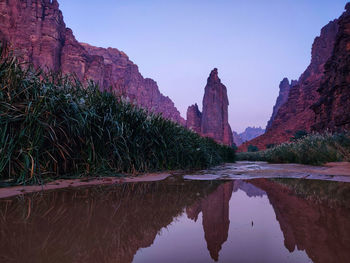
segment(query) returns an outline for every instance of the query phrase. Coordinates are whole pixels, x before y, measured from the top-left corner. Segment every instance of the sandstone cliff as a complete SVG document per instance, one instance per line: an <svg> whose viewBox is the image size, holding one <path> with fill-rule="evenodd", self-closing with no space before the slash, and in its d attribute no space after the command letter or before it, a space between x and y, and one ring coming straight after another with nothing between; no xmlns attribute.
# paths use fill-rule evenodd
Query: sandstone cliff
<svg viewBox="0 0 350 263"><path fill-rule="evenodd" d="M276 103L274 107L273 108L273 112L271 117L267 124L266 129L267 130L270 128L281 106L287 102L289 93L292 85L294 85L298 84L292 81L292 84L290 84L288 78L284 78L281 82L279 86L279 95L276 101Z"/></svg>
<svg viewBox="0 0 350 263"><path fill-rule="evenodd" d="M287 101L280 107L267 132L261 136L246 143L240 147L240 151L245 151L250 144L258 146L259 149L265 149L268 144L278 144L289 140L293 136L296 131L301 130L310 131L315 121L315 114L310 108L315 102L319 100L320 96L317 91L320 86L321 81L324 74L324 65L331 56L334 47L336 35L338 31L338 20L332 21L321 30L320 36L315 39L312 48L312 56L310 65L300 77L297 84L290 89Z"/></svg>
<svg viewBox="0 0 350 263"><path fill-rule="evenodd" d="M190 106L187 111L187 125L186 123L187 128L201 134L201 130L202 114L199 109L197 104L193 104L195 105Z"/></svg>
<svg viewBox="0 0 350 263"><path fill-rule="evenodd" d="M71 29L66 28L57 0L0 0L0 40L7 41L22 61L33 63L34 67L40 67L47 70L60 71L64 73L75 74L82 82L90 79L98 83L103 90L107 90L126 97L140 106L157 113L161 113L165 117L184 125L185 121L169 98L161 94L155 81L145 78L139 73L138 68L124 53L116 49L108 48L108 49L93 47L89 45L79 43L75 38Z"/></svg>
<svg viewBox="0 0 350 263"><path fill-rule="evenodd" d="M210 74L207 83L203 100L203 112L201 113L196 105L190 106L187 112L187 127L197 132L203 136L212 138L220 143L231 146L233 142L232 130L228 122L228 107L229 103L227 95L227 90L219 78L217 69L214 69ZM200 119L200 126L199 124Z"/></svg>
<svg viewBox="0 0 350 263"><path fill-rule="evenodd" d="M320 98L316 104L312 108L316 114L315 122L313 129L317 131L322 131L326 129L333 131L340 131L345 129L350 130L350 52L350 2L346 6L346 11L338 20L339 30L336 39L333 53L331 57L327 62L325 66L325 74L318 92L320 93Z"/></svg>

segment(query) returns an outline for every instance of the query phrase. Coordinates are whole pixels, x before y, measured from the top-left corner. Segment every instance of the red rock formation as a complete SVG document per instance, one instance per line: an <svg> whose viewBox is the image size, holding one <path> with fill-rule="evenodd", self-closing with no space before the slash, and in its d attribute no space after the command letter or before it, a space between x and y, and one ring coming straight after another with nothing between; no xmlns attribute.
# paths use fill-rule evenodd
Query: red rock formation
<svg viewBox="0 0 350 263"><path fill-rule="evenodd" d="M231 128L228 122L228 107L229 103L227 95L227 90L219 78L217 69L215 68L211 73L208 79L203 100L203 113L200 112L196 104L189 107L187 113L187 126L203 136L212 138L219 143L226 144L224 145L232 146L233 142L233 137Z"/></svg>
<svg viewBox="0 0 350 263"><path fill-rule="evenodd" d="M201 127L202 115L199 109L197 104L193 104L195 105L190 106L187 111L187 125L186 123L187 128L192 130L200 134L201 134Z"/></svg>
<svg viewBox="0 0 350 263"><path fill-rule="evenodd" d="M190 207L186 208L186 212L189 218L196 221L200 212L202 211L203 217L203 228L208 249L211 256L213 260L218 261L220 251L223 245L226 241L228 237L229 226L230 222L229 217L229 201L230 201L233 189L233 182L229 182L219 186L217 190L204 199L196 203Z"/></svg>
<svg viewBox="0 0 350 263"><path fill-rule="evenodd" d="M320 93L320 100L311 108L314 110L316 117L313 129L317 131L322 131L326 129L333 131L340 131L345 129L350 130L350 67L350 3L347 3L346 10L338 20L339 30L337 35L333 54L326 64L325 67L325 74L318 92Z"/></svg>
<svg viewBox="0 0 350 263"><path fill-rule="evenodd" d="M273 108L273 112L271 117L267 124L266 130L268 130L271 126L281 106L287 101L290 89L291 89L291 85L289 82L288 78L284 78L281 82L279 86L279 95L276 101L276 103L274 107Z"/></svg>
<svg viewBox="0 0 350 263"><path fill-rule="evenodd" d="M232 132L231 128L228 122L228 107L229 103L227 95L227 91L226 87L222 84L219 78L217 69L214 69L211 73L208 79L203 100L203 108L201 128L201 132L203 136L209 137L214 139L217 141L227 145L232 145L233 141Z"/></svg>
<svg viewBox="0 0 350 263"><path fill-rule="evenodd" d="M154 81L150 79L144 79L138 70L137 66L131 62L127 56L119 50L110 48L106 49L93 47L86 44L79 43L75 38L72 31L65 24L57 0L0 0L0 39L8 42L22 60L33 64L34 66L70 74L75 73L80 80L84 81L89 79L93 80L100 85L101 89L124 95L137 104L156 113L160 113L165 117L185 125L185 121L175 107L173 102L169 98L162 95Z"/></svg>
<svg viewBox="0 0 350 263"><path fill-rule="evenodd" d="M315 121L315 115L310 107L318 100L320 96L317 90L320 86L321 80L324 74L324 66L326 62L331 56L335 42L335 38L338 31L338 24L337 20L332 21L321 30L321 35L315 39L312 49L312 58L309 66L299 79L297 84L290 89L288 100L281 106L276 115L267 132L261 136L250 141L242 145L239 149L241 151L246 151L249 145L253 145L258 146L259 149L265 149L268 144L278 144L289 140L293 136L296 131L301 130L310 131Z"/></svg>

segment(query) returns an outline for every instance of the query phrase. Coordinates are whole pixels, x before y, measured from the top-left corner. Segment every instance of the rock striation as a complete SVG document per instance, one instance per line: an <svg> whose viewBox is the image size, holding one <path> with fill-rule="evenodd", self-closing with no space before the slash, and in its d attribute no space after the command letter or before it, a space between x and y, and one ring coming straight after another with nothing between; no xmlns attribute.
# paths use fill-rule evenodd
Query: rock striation
<svg viewBox="0 0 350 263"><path fill-rule="evenodd" d="M185 121L169 98L160 93L157 83L151 79L143 78L138 69L137 65L130 61L127 55L117 49L109 48L99 48L78 42L75 38L71 29L66 27L57 0L0 0L0 40L6 41L22 61L31 63L37 68L70 74L75 74L81 81L92 80L101 86L101 90L107 90L116 94L125 96L138 105L153 112L162 114L164 117L185 125Z"/></svg>
<svg viewBox="0 0 350 263"><path fill-rule="evenodd" d="M227 95L227 89L221 82L218 76L218 70L215 68L210 74L207 83L203 100L203 109L202 114L199 110L197 105L193 105L188 108L187 115L187 127L197 132L204 137L209 137L220 143L231 146L233 142L232 130L228 122L228 107L229 103ZM200 126L198 126L198 121L200 118Z"/></svg>
<svg viewBox="0 0 350 263"><path fill-rule="evenodd" d="M325 65L325 71L323 79L319 89L320 98L312 107L315 113L315 123L312 128L317 131L322 131L327 129L334 132L345 130L350 130L350 52L350 2L346 6L346 10L338 20L339 30L336 38L334 50L332 55Z"/></svg>
<svg viewBox="0 0 350 263"><path fill-rule="evenodd" d="M278 144L289 140L293 136L296 131L300 130L311 131L311 128L315 121L315 114L311 107L315 102L319 101L320 95L317 91L320 87L321 81L324 75L325 64L332 54L338 30L338 20L334 20L322 28L320 36L315 39L312 48L312 56L310 65L300 77L296 85L292 86L290 89L287 101L282 105L281 105L268 128L268 130L265 134L245 143L240 147L239 151L246 151L249 145L253 145L258 146L259 149L264 149L271 144Z"/></svg>

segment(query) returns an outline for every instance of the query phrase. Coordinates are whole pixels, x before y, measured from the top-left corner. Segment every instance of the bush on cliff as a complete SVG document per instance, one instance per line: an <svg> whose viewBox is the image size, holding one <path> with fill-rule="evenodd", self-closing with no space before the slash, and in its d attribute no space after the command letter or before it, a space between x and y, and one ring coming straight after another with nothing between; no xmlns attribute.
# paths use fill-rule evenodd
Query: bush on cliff
<svg viewBox="0 0 350 263"><path fill-rule="evenodd" d="M326 163L327 162L350 161L350 135L349 131L344 133L334 133L336 134L326 133L320 134L316 133L307 135L292 142L284 143L264 151L255 152L239 153L237 156L237 160L259 161L265 161L275 163L297 163L317 165Z"/></svg>
<svg viewBox="0 0 350 263"><path fill-rule="evenodd" d="M171 169L181 169L204 168L226 162L233 162L236 154L231 147L222 146L207 138L203 138L179 125L158 115L151 114L106 92L101 92L95 84L91 83L85 87L75 78L32 70L27 64L25 69L11 56L1 55L0 67L0 179L9 180L18 184L33 183L41 183L44 179L89 174L99 175L124 172L129 173L155 171Z"/></svg>

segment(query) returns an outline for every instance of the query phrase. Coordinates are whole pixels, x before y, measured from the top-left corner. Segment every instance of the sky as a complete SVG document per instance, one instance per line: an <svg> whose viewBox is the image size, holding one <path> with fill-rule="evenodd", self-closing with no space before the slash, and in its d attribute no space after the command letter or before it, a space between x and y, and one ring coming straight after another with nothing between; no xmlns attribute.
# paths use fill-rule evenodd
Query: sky
<svg viewBox="0 0 350 263"><path fill-rule="evenodd" d="M264 128L272 113L272 109L278 95L280 82L283 78L298 79L311 61L311 48L314 38L319 35L322 27L332 20L340 16L347 1L339 0L185 0L168 1L156 0L59 0L66 25L72 29L77 40L101 47L113 47L125 52L134 63L138 65L141 73L144 77L151 78L157 82L161 92L172 99L183 117L186 118L187 107L197 102L201 110L205 85L210 72L214 68L218 68L220 78L228 90L229 106L229 121L233 130L241 132L248 126L260 126Z"/></svg>

